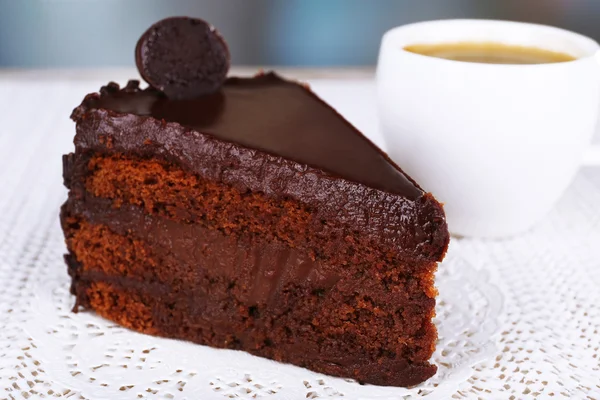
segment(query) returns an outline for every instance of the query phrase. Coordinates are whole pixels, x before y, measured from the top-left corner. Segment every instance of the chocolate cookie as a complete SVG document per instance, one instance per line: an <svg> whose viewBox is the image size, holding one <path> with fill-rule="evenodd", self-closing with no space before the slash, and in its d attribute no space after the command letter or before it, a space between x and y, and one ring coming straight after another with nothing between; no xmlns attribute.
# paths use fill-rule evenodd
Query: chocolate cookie
<svg viewBox="0 0 600 400"><path fill-rule="evenodd" d="M178 99L189 99L216 92L220 87L226 78L230 62L230 57L227 45L214 27L200 19L185 17L171 17L160 21L151 26L139 39L135 50L137 67L142 77L150 85L166 94L169 98Z"/></svg>

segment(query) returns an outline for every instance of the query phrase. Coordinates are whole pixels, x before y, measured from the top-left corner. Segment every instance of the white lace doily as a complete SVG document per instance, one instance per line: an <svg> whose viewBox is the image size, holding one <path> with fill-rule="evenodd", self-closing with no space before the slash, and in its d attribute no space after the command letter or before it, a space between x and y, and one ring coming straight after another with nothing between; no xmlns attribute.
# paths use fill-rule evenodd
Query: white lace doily
<svg viewBox="0 0 600 400"><path fill-rule="evenodd" d="M0 106L6 116L0 129L0 328L0 399L68 398L73 399L273 399L334 398L361 399L453 399L600 398L600 186L600 171L589 170L580 175L547 220L530 233L505 241L459 240L438 272L439 303L437 321L441 338L433 360L439 367L438 375L416 388L408 389L361 385L233 351L215 349L133 333L88 313L70 314L73 299L68 293L68 279L62 258L64 244L56 213L67 192L61 186L61 154L72 149L73 124L65 117L85 92L95 89L101 82L1 82ZM28 111L41 109L33 118ZM44 101L49 95L55 100L49 103Z"/></svg>

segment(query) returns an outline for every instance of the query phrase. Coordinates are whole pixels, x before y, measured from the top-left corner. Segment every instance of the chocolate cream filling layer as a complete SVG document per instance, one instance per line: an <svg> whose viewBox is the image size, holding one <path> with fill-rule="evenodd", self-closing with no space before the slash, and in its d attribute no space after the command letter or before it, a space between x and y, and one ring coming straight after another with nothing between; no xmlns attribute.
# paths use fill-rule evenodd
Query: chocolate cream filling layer
<svg viewBox="0 0 600 400"><path fill-rule="evenodd" d="M326 260L315 259L309 249L291 247L279 241L261 240L248 236L225 234L217 229L209 229L196 224L181 223L166 218L149 215L140 207L127 205L115 209L109 199L89 198L85 201L69 200L63 210L63 214L83 218L90 223L108 228L112 232L140 244L137 258L149 259L148 253L152 253L151 263L144 265L129 265L127 270L120 272L110 271L111 274L141 278L160 283L165 283L177 290L203 286L206 274L235 283L237 300L249 306L258 305L277 307L277 297L288 288L309 287L312 292L326 293L337 284L337 290L351 295L369 291L373 301L386 309L399 309L406 306L421 308L421 319L431 314L434 304L432 289L433 270L428 272L431 280L418 279L409 273L381 272L359 265L348 265L344 267L329 264Z"/></svg>

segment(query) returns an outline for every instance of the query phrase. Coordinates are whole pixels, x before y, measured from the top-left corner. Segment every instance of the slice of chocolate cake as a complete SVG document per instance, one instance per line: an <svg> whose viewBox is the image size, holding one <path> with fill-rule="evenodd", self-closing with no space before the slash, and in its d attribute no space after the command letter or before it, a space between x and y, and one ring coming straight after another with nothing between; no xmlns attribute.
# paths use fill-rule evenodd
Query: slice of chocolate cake
<svg viewBox="0 0 600 400"><path fill-rule="evenodd" d="M69 252L66 257L77 305L129 328L149 334L181 339L221 348L237 349L325 373L380 385L412 386L432 376L437 368L428 362L435 347L436 331L432 321L435 303L434 270L445 253L449 238L442 206L408 177L387 156L306 87L269 73L250 78L230 78L213 90L171 89L180 95L165 96L164 87L140 89L134 80L122 89L112 83L86 98L71 116L76 123L75 152L64 156L64 179L70 193L60 215ZM169 21L169 26L197 21L181 18Z"/></svg>

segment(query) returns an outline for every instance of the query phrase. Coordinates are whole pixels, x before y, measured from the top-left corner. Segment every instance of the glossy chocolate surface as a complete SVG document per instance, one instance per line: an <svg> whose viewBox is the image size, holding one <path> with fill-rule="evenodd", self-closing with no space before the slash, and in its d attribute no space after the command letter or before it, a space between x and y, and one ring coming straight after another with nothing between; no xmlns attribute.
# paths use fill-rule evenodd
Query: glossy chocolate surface
<svg viewBox="0 0 600 400"><path fill-rule="evenodd" d="M86 109L104 109L119 113L151 117L159 121L174 122L198 132L211 135L219 139L285 158L320 169L342 178L413 199L424 193L381 151L332 108L302 85L283 79L272 73L251 78L229 78L218 92L191 100L173 100L152 89L140 90L130 85L130 90L105 90L102 96L88 97L82 106Z"/></svg>

